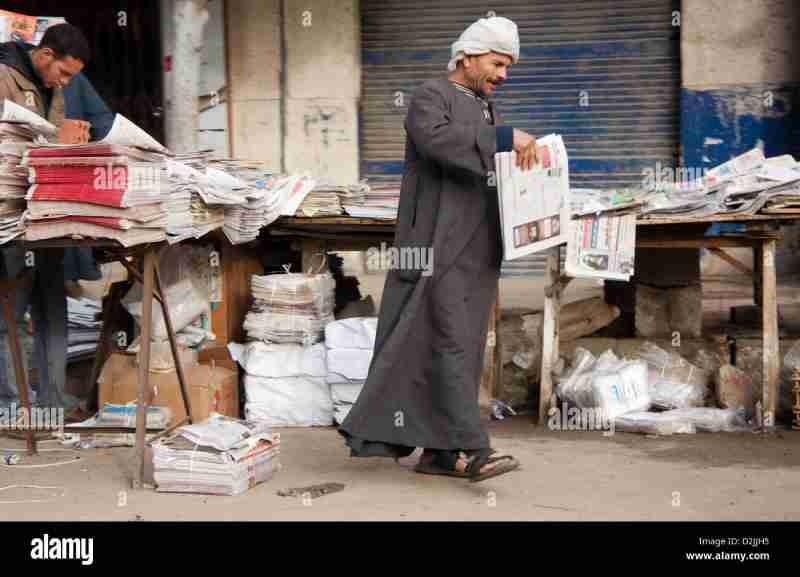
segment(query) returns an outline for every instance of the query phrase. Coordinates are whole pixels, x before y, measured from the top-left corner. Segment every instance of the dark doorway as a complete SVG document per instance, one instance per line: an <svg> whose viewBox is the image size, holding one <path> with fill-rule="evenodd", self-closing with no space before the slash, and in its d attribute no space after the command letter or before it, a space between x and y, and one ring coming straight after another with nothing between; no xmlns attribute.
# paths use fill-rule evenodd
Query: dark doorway
<svg viewBox="0 0 800 577"><path fill-rule="evenodd" d="M82 30L88 39L92 52L92 57L84 72L111 110L127 117L160 142L164 142L162 103L162 81L160 27L160 9L158 0L113 0L70 2L59 0L23 0L10 7L11 11L33 16L62 17Z"/></svg>

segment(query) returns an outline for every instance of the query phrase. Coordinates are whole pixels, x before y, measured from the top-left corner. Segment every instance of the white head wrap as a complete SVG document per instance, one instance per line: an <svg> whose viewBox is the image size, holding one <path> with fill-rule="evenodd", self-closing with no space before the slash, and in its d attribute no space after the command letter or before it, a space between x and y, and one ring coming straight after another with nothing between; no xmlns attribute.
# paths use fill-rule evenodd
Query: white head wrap
<svg viewBox="0 0 800 577"><path fill-rule="evenodd" d="M507 18L494 16L489 18L483 18L470 25L452 45L451 50L451 59L448 65L449 72L455 70L457 62L467 55L477 55L495 52L511 56L513 64L519 60L519 43L518 30L516 24Z"/></svg>

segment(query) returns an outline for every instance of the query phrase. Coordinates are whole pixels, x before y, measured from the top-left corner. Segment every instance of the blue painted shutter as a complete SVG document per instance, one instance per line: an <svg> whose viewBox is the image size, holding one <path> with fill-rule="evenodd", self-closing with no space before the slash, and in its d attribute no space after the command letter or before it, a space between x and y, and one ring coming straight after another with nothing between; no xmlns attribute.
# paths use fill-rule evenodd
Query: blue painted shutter
<svg viewBox="0 0 800 577"><path fill-rule="evenodd" d="M679 0L526 0L522 1L426 0L361 0L362 48L361 173L371 180L399 180L402 170L405 137L403 122L411 94L423 80L447 74L450 46L467 26L490 11L513 20L520 29L521 61L510 69L508 80L494 97L505 122L539 137L554 131L563 135L570 158L570 181L574 187L612 187L640 183L645 168L675 167L679 158L680 28L674 25ZM544 255L534 255L527 259L504 263L503 275L543 274Z"/></svg>

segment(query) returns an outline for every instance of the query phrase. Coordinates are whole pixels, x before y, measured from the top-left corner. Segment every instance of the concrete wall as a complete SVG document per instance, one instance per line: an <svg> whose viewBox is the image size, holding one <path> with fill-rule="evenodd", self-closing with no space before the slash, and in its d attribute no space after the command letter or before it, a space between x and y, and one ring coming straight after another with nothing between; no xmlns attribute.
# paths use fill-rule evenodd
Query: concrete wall
<svg viewBox="0 0 800 577"><path fill-rule="evenodd" d="M356 182L359 175L358 152L358 102L360 91L360 42L359 9L357 0L311 0L301 3L285 0L284 20L286 37L286 130L284 137L286 169L290 171L310 170L316 176L344 184Z"/></svg>
<svg viewBox="0 0 800 577"><path fill-rule="evenodd" d="M768 156L790 153L800 159L800 57L800 4L794 0L683 0L681 13L682 113L681 141L684 165L695 170L711 168L756 146L762 147ZM776 264L779 275L800 274L800 236L796 226L785 230L786 239L780 246ZM733 268L714 257L706 257L703 264L704 274L715 275L737 274ZM736 250L736 257L748 264L753 263L749 250Z"/></svg>
<svg viewBox="0 0 800 577"><path fill-rule="evenodd" d="M304 3L282 0L227 0L233 156L269 161L271 167L292 172L309 171L318 178L345 184L358 180L358 103L360 92L360 45L358 0L310 0Z"/></svg>
<svg viewBox="0 0 800 577"><path fill-rule="evenodd" d="M227 48L230 83L229 103L230 111L231 152L233 157L238 158L266 161L271 169L280 170L282 159L281 126L281 27L279 0L226 0L227 22Z"/></svg>

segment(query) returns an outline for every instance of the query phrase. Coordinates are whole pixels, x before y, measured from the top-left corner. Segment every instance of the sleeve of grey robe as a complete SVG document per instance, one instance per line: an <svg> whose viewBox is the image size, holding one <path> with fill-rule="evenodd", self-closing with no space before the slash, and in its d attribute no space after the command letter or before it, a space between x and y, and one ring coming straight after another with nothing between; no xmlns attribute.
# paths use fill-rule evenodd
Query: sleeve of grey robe
<svg viewBox="0 0 800 577"><path fill-rule="evenodd" d="M493 158L497 150L497 127L484 123L454 121L447 107L444 95L429 86L422 85L416 92L410 105L406 123L406 129L419 154L449 169L456 169L483 176L487 174L489 166L493 166Z"/></svg>

